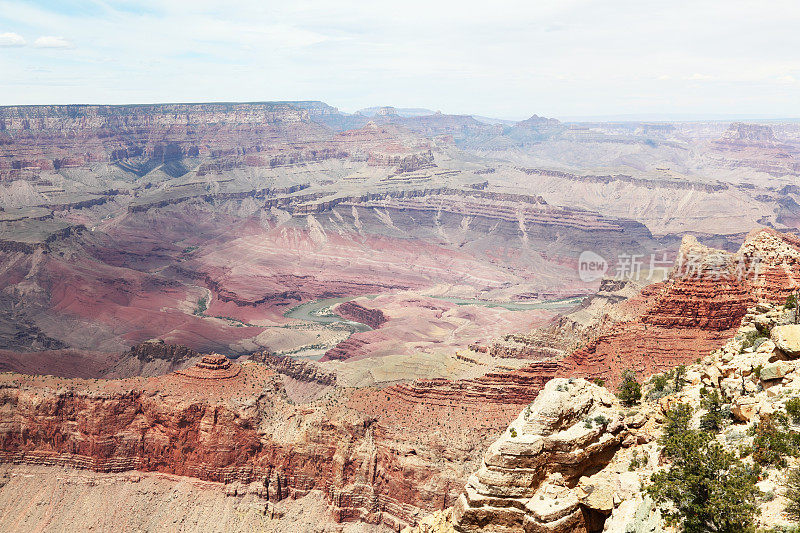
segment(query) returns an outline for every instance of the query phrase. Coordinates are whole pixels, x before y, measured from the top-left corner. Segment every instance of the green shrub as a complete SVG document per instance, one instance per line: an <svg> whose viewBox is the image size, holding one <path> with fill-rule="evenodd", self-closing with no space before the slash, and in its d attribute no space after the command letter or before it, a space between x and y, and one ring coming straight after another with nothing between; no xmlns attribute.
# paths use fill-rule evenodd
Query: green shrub
<svg viewBox="0 0 800 533"><path fill-rule="evenodd" d="M785 511L793 520L800 521L800 468L795 468L790 471L785 482L786 491L785 496L788 501Z"/></svg>
<svg viewBox="0 0 800 533"><path fill-rule="evenodd" d="M641 458L636 450L634 450L631 460L628 467L628 471L634 471L639 468L645 464L647 460L646 456L643 458Z"/></svg>
<svg viewBox="0 0 800 533"><path fill-rule="evenodd" d="M596 385L597 385L601 387L605 386L605 380L601 378L595 378L591 381Z"/></svg>
<svg viewBox="0 0 800 533"><path fill-rule="evenodd" d="M598 415L593 418L594 422L600 426L606 426L610 421L609 419L602 415Z"/></svg>
<svg viewBox="0 0 800 533"><path fill-rule="evenodd" d="M784 305L784 308L788 310L793 310L796 308L797 304L797 298L795 294L790 294L787 298Z"/></svg>
<svg viewBox="0 0 800 533"><path fill-rule="evenodd" d="M524 416L525 420L528 420L531 414L532 403L526 406L524 410Z"/></svg>
<svg viewBox="0 0 800 533"><path fill-rule="evenodd" d="M619 399L627 406L631 406L639 402L641 398L641 386L637 380L635 372L631 370L624 370L621 377L622 379L618 392Z"/></svg>
<svg viewBox="0 0 800 533"><path fill-rule="evenodd" d="M752 331L742 336L741 342L740 353L744 353L745 349L749 348L756 347L762 342L768 339L764 334L758 331Z"/></svg>
<svg viewBox="0 0 800 533"><path fill-rule="evenodd" d="M758 475L756 470L748 466L713 439L710 433L688 428L693 411L689 405L680 404L668 412L662 440L664 455L671 461L665 470L653 474L647 491L659 506L668 523L687 533L739 533L755 531L754 518L758 511L757 500L760 493L756 486Z"/></svg>
<svg viewBox="0 0 800 533"><path fill-rule="evenodd" d="M800 424L800 397L796 397L786 401L785 408L789 416L794 424Z"/></svg>
<svg viewBox="0 0 800 533"><path fill-rule="evenodd" d="M673 371L666 374L657 374L652 377L650 381L651 386L647 393L647 398L650 400L657 400L671 393L672 391L671 382L673 379Z"/></svg>
<svg viewBox="0 0 800 533"><path fill-rule="evenodd" d="M517 433L514 427L511 427L509 431L512 438L513 438L517 437Z"/></svg>
<svg viewBox="0 0 800 533"><path fill-rule="evenodd" d="M709 392L702 393L701 403L702 407L708 411L701 417L700 423L700 427L705 430L717 433L722 430L724 424L730 417L730 411L724 409L724 399L716 388Z"/></svg>
<svg viewBox="0 0 800 533"><path fill-rule="evenodd" d="M800 443L800 434L791 431L787 431L788 421L784 413L776 413L772 415L762 415L757 424L750 428L750 433L754 436L752 450L754 462L763 465L774 465L782 468L787 465L786 456L797 456Z"/></svg>
<svg viewBox="0 0 800 533"><path fill-rule="evenodd" d="M685 377L687 369L685 365L680 365L675 368L674 375L674 391L677 392L682 390L685 385L686 381Z"/></svg>
<svg viewBox="0 0 800 533"><path fill-rule="evenodd" d="M663 391L668 383L668 379L666 375L662 374L658 374L651 377L651 382L654 390L659 391Z"/></svg>
<svg viewBox="0 0 800 533"><path fill-rule="evenodd" d="M198 301L193 313L196 315L202 315L207 309L208 298L206 296L202 296Z"/></svg>
<svg viewBox="0 0 800 533"><path fill-rule="evenodd" d="M689 427L693 413L692 407L688 404L681 403L676 405L665 414L665 423L662 436L660 441L663 447L663 454L668 457L672 457L678 454L681 448L681 439L690 431Z"/></svg>

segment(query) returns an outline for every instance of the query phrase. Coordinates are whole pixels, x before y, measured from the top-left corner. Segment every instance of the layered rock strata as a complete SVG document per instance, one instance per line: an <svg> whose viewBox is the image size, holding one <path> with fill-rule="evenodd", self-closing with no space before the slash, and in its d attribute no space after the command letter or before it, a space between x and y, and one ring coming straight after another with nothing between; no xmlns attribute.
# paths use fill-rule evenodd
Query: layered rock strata
<svg viewBox="0 0 800 533"><path fill-rule="evenodd" d="M405 533L567 533L654 533L668 530L658 507L645 492L653 473L669 466L669 458L663 455L658 439L664 430L665 414L676 404L686 404L694 411L689 426L697 429L706 410L703 401L709 391L717 390L723 400L722 413L730 411L731 419L723 415L717 443L752 465L755 458L750 456L758 423L786 413L787 401L800 395L800 325L794 324L794 311L762 302L748 309L742 323L725 345L687 367L686 384L677 389L672 385L657 390L652 381L644 387L644 398L633 410L622 408L613 393L582 380L552 379L535 400L518 415L485 454L480 468L470 477L456 504L422 519L417 527L405 529ZM757 489L770 496L756 499L758 511L754 517L756 528L791 527L784 509L788 504L784 467L762 461ZM800 462L790 453L783 457L792 468ZM753 344L754 335L759 335L762 341Z"/></svg>
<svg viewBox="0 0 800 533"><path fill-rule="evenodd" d="M286 356L279 356L269 352L263 351L250 356L250 360L263 364L279 374L285 375L302 382L312 382L327 386L332 386L336 384L336 374L327 372L312 362L304 360L296 359Z"/></svg>
<svg viewBox="0 0 800 533"><path fill-rule="evenodd" d="M99 472L154 471L222 483L273 502L304 497L314 490L323 493L328 503L328 516L337 522L360 521L384 525L395 530L416 522L418 516L453 503L461 476L453 471L440 472L430 467L439 450L423 447L417 452L395 438L373 417L343 406L340 393L313 403L294 405L287 397L279 377L259 363L234 363L222 356L208 355L192 368L163 376L120 380L70 380L44 376L0 374L0 462L92 469ZM464 457L447 459L457 468L465 468Z"/></svg>
<svg viewBox="0 0 800 533"><path fill-rule="evenodd" d="M340 303L335 309L336 313L347 319L365 324L373 329L377 329L387 321L386 315L379 309L370 309L351 301Z"/></svg>
<svg viewBox="0 0 800 533"><path fill-rule="evenodd" d="M583 346L564 357L536 363L517 371L492 373L472 380L421 380L392 387L387 392L407 401L469 403L476 394L484 395L489 402L506 403L526 403L532 401L545 382L555 377L581 377L616 384L622 370L630 369L643 376L665 371L678 365L692 362L723 345L738 328L749 307L760 299L777 303L782 301L800 286L800 267L794 259L800 251L800 241L792 236L765 229L751 234L736 254L705 247L692 237L685 238L675 265L666 281L647 285L633 301L624 303L631 311L620 315L622 319L608 323Z"/></svg>
<svg viewBox="0 0 800 533"><path fill-rule="evenodd" d="M571 490L585 474L594 468L604 466L630 433L618 413L619 407L617 398L607 390L580 379L552 379L542 390L531 405L525 408L498 440L489 447L479 470L469 478L465 490L455 506L453 520L456 530L464 533L525 531L529 532L598 531L596 523L603 521L593 513L605 513L607 509L594 509L590 498L580 499Z"/></svg>

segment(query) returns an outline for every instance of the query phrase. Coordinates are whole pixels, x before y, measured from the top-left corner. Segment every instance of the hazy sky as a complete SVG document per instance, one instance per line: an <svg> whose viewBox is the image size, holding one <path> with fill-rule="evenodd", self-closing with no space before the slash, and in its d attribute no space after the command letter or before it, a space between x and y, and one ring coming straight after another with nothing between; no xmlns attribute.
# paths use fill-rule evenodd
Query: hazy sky
<svg viewBox="0 0 800 533"><path fill-rule="evenodd" d="M232 0L118 1L50 0L29 2L0 0L0 104L65 103L120 103L320 99L347 112L369 106L425 107L443 111L522 119L534 113L551 116L683 114L701 116L740 115L800 117L800 3L796 1L678 0L664 1L586 0L466 1L409 0L377 1Z"/></svg>

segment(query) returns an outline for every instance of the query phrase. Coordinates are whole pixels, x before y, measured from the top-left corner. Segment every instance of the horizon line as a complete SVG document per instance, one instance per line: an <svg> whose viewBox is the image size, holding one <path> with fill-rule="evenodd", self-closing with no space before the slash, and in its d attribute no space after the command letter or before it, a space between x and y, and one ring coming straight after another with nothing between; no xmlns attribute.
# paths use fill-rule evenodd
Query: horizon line
<svg viewBox="0 0 800 533"><path fill-rule="evenodd" d="M510 122L521 122L536 115L545 118L553 118L565 123L607 123L611 122L624 123L646 122L657 123L723 122L742 121L767 122L784 121L793 122L800 121L800 116L749 113L741 114L711 113L707 114L686 112L622 113L593 114L589 115L579 114L562 115L558 114L540 114L536 112L524 118L508 118L480 113L453 113L440 111L421 106L368 105L351 112L330 104L323 100L315 99L306 99L284 100L239 100L174 101L133 102L127 103L92 103L84 102L62 103L6 104L0 104L0 108L67 107L133 107L179 105L233 105L317 103L327 105L343 115L357 115L360 111L368 109L393 108L401 112L405 110L430 111L432 115L440 112L444 115L455 116L464 116ZM403 118L414 118L413 114Z"/></svg>

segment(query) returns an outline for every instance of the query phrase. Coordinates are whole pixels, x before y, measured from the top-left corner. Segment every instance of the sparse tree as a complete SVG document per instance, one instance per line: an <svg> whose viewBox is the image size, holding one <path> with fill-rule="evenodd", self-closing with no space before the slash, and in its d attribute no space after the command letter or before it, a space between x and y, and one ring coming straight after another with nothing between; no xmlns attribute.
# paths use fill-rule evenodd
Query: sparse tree
<svg viewBox="0 0 800 533"><path fill-rule="evenodd" d="M747 533L755 531L754 518L758 511L757 498L760 492L755 485L758 479L755 469L747 466L734 454L726 451L708 432L692 429L688 426L692 415L691 406L681 404L672 409L667 415L667 422L662 440L664 447L663 453L671 462L668 468L652 475L652 484L646 489L661 509L668 522L686 533Z"/></svg>
<svg viewBox="0 0 800 533"><path fill-rule="evenodd" d="M800 522L800 468L795 468L790 471L785 482L786 492L785 496L789 501L785 510L787 514L793 519Z"/></svg>
<svg viewBox="0 0 800 533"><path fill-rule="evenodd" d="M758 423L750 428L750 432L753 436L753 459L756 463L764 465L773 465L784 468L787 464L786 456L797 456L800 451L800 433L793 432L788 429L788 420L785 414L779 412L769 415L765 414L761 416Z"/></svg>
<svg viewBox="0 0 800 533"><path fill-rule="evenodd" d="M626 370L622 373L620 386L618 390L618 396L624 405L631 406L639 402L642 396L640 383L637 381L635 372L631 370Z"/></svg>
<svg viewBox="0 0 800 533"><path fill-rule="evenodd" d="M668 383L667 375L662 374L657 374L652 377L651 381L653 389L660 392L664 390Z"/></svg>
<svg viewBox="0 0 800 533"><path fill-rule="evenodd" d="M717 389L704 393L701 401L701 406L708 411L701 417L700 427L705 430L717 433L721 430L727 417L727 413L723 410L724 400Z"/></svg>
<svg viewBox="0 0 800 533"><path fill-rule="evenodd" d="M685 375L686 377L687 370L685 365L680 365L675 368L674 379L674 388L675 392L681 391L686 383Z"/></svg>

